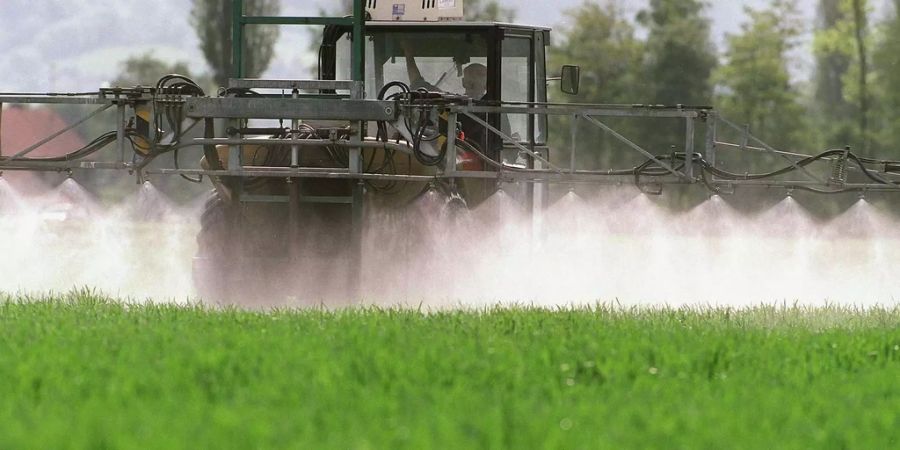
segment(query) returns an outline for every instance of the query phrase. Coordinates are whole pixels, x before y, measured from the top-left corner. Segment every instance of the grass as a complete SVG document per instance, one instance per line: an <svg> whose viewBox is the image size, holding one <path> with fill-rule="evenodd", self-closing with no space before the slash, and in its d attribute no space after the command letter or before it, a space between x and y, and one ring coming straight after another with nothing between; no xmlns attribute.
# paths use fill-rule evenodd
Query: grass
<svg viewBox="0 0 900 450"><path fill-rule="evenodd" d="M898 448L900 439L900 309L791 308L630 310L605 306L554 310L519 308L424 313L413 310L359 309L256 312L188 306L122 304L83 292L52 299L0 298L0 448L443 448Z"/></svg>

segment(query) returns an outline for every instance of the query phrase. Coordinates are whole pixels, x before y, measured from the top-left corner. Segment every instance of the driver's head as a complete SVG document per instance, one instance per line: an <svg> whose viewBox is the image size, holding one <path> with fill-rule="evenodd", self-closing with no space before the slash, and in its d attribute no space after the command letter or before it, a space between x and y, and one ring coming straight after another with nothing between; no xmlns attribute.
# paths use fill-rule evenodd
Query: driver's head
<svg viewBox="0 0 900 450"><path fill-rule="evenodd" d="M472 63L465 67L463 74L462 84L465 90L465 94L469 97L477 100L482 98L486 94L487 68L483 64L477 63Z"/></svg>

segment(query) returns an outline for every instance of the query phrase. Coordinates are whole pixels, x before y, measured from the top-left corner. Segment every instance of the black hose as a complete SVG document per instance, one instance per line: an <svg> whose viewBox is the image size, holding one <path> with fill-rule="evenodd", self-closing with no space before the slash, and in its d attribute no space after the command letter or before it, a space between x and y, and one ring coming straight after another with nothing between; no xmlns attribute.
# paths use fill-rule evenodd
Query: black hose
<svg viewBox="0 0 900 450"><path fill-rule="evenodd" d="M704 161L706 169L715 175L725 179L734 180L756 180L769 178L789 173L822 159L832 156L844 154L845 150L829 150L819 154L804 158L792 164L777 170L769 172L752 174L738 174L714 167Z"/></svg>
<svg viewBox="0 0 900 450"><path fill-rule="evenodd" d="M421 144L423 141L430 141L435 139L424 139L424 133L428 123L428 110L422 109L420 114L419 125L417 129L413 134L413 151L414 155L419 162L426 166L435 166L440 164L444 160L447 150L446 142L439 148L438 155L434 156L424 153L421 149ZM452 130L448 132L456 132Z"/></svg>
<svg viewBox="0 0 900 450"><path fill-rule="evenodd" d="M379 91L377 96L378 100L384 100L387 91L395 87L400 88L401 92L393 94L390 98L392 99L399 98L404 95L409 93L410 89L408 85L399 81L392 81L383 86ZM387 132L387 125L385 121L378 121L376 125L377 129L376 139L386 143L388 139Z"/></svg>

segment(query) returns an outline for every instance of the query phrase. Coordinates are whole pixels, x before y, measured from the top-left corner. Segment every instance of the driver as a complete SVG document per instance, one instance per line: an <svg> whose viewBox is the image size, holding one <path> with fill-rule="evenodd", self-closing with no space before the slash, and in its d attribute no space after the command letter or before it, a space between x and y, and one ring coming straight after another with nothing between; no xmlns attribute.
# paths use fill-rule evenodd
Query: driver
<svg viewBox="0 0 900 450"><path fill-rule="evenodd" d="M471 63L465 67L463 73L462 84L465 90L465 95L471 98L482 100L486 94L487 88L487 68L485 65L478 63Z"/></svg>
<svg viewBox="0 0 900 450"><path fill-rule="evenodd" d="M474 100L486 100L487 92L487 68L484 64L476 63L466 65L463 71L462 84L466 96ZM498 160L499 153L488 148L487 134L485 128L470 118L462 115L459 119L461 128L467 137L467 141L476 143L480 148L485 149L487 154L493 159ZM415 90L423 88L432 92L441 92L441 89L425 80L420 71L409 43L403 41L401 45L405 55L407 71L409 77L411 89ZM507 114L501 114L500 121L500 130L508 136L511 128ZM483 120L487 119L485 114L476 114ZM518 139L518 134L513 134L514 139ZM443 78L436 83L440 84Z"/></svg>
<svg viewBox="0 0 900 450"><path fill-rule="evenodd" d="M487 88L487 67L479 63L471 63L464 68L462 82L465 91L465 95L475 100L482 100L486 94ZM412 53L408 46L404 46L407 70L411 87L414 89L424 88L429 91L436 92L440 92L440 89L428 82L423 78Z"/></svg>

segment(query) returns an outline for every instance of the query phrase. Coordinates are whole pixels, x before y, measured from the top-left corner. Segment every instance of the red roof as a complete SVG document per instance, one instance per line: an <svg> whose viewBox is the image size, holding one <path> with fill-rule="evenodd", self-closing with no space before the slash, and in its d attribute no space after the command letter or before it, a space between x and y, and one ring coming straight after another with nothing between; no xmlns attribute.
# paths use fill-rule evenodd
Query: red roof
<svg viewBox="0 0 900 450"><path fill-rule="evenodd" d="M4 108L0 117L0 150L3 156L11 156L66 127L68 123L55 111L45 107L33 108L16 106ZM32 152L27 156L60 156L78 149L84 146L86 142L76 131L70 130L48 142Z"/></svg>
<svg viewBox="0 0 900 450"><path fill-rule="evenodd" d="M4 156L11 156L64 128L69 124L53 109L45 107L36 108L17 106L3 107L0 117L0 153ZM86 144L85 140L75 131L70 130L48 142L31 152L27 156L60 156L80 148ZM2 175L11 181L17 189L26 191L46 189L46 182L32 172L14 171L7 171Z"/></svg>

